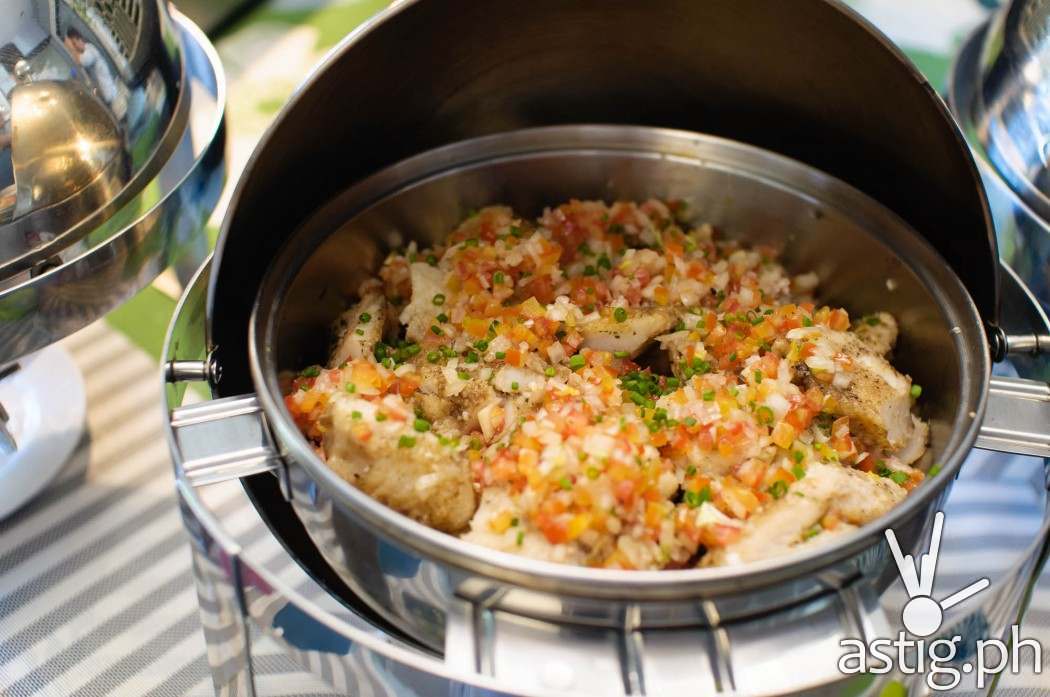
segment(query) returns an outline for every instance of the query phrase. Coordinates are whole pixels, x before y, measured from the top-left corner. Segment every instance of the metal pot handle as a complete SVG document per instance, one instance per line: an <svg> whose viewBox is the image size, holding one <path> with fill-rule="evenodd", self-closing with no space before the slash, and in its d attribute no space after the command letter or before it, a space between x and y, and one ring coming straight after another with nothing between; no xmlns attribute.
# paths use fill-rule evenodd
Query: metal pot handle
<svg viewBox="0 0 1050 697"><path fill-rule="evenodd" d="M1050 458L1050 384L1041 381L1019 378L993 376L990 383L986 413L975 444L978 448L1018 454Z"/></svg>

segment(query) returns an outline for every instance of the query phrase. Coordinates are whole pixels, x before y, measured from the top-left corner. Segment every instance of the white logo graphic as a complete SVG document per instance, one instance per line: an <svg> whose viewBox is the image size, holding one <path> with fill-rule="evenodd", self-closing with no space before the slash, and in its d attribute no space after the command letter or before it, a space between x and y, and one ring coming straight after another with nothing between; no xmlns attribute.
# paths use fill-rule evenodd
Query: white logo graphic
<svg viewBox="0 0 1050 697"><path fill-rule="evenodd" d="M928 554L922 554L917 569L912 555L903 555L893 530L887 529L885 534L909 598L903 610L902 621L905 628L916 637L927 637L938 631L942 624L944 611L962 602L990 586L988 578L982 578L939 602L931 598L932 594L943 529L944 514L938 510L935 517Z"/></svg>

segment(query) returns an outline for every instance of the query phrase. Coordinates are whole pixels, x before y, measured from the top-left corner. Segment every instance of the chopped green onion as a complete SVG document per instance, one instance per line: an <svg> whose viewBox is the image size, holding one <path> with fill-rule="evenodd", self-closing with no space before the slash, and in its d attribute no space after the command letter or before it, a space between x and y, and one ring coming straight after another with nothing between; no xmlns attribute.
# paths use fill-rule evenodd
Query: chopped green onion
<svg viewBox="0 0 1050 697"><path fill-rule="evenodd" d="M465 357L465 363L477 363L479 360L479 354L475 351L469 350Z"/></svg>
<svg viewBox="0 0 1050 697"><path fill-rule="evenodd" d="M697 423L697 421L694 417L690 416L683 419L683 424L689 427L694 427Z"/></svg>
<svg viewBox="0 0 1050 697"><path fill-rule="evenodd" d="M365 312L359 315L359 321L362 323L369 323L373 317L369 313Z"/></svg>
<svg viewBox="0 0 1050 697"><path fill-rule="evenodd" d="M436 256L431 254L426 257L426 262L431 266L437 266L438 260Z"/></svg>
<svg viewBox="0 0 1050 697"><path fill-rule="evenodd" d="M555 368L553 366L549 366L545 368L544 373L547 377L551 377L555 376L556 372Z"/></svg>
<svg viewBox="0 0 1050 697"><path fill-rule="evenodd" d="M301 377L312 378L320 376L321 368L315 365L314 366L310 366L304 369L300 374Z"/></svg>
<svg viewBox="0 0 1050 697"><path fill-rule="evenodd" d="M512 391L518 391L519 389L519 384L516 380L511 383L511 387Z"/></svg>
<svg viewBox="0 0 1050 697"><path fill-rule="evenodd" d="M894 471L890 473L889 478L897 484L902 486L910 480L910 476L906 472L900 471Z"/></svg>
<svg viewBox="0 0 1050 697"><path fill-rule="evenodd" d="M585 364L585 360L583 356L579 354L574 354L569 360L568 364L571 369L576 370L583 367Z"/></svg>
<svg viewBox="0 0 1050 697"><path fill-rule="evenodd" d="M788 487L786 483L782 480L776 480L766 491L775 499L780 499L787 493Z"/></svg>
<svg viewBox="0 0 1050 697"><path fill-rule="evenodd" d="M481 339L473 343L473 346L480 351L486 351L489 346L489 341Z"/></svg>
<svg viewBox="0 0 1050 697"><path fill-rule="evenodd" d="M586 265L583 271L583 276L593 276L597 275L597 269L592 265Z"/></svg>
<svg viewBox="0 0 1050 697"><path fill-rule="evenodd" d="M440 351L431 351L427 353L426 359L431 363L435 363L439 361L441 357Z"/></svg>
<svg viewBox="0 0 1050 697"><path fill-rule="evenodd" d="M767 426L771 426L773 424L775 417L773 410L769 407L763 405L757 409L755 413L758 417L760 423Z"/></svg>
<svg viewBox="0 0 1050 697"><path fill-rule="evenodd" d="M702 393L702 397L704 401L713 401L715 398L715 390L711 389L707 389Z"/></svg>
<svg viewBox="0 0 1050 697"><path fill-rule="evenodd" d="M806 470L799 464L795 464L792 468L792 473L796 479L796 480L800 480L804 478L806 474Z"/></svg>
<svg viewBox="0 0 1050 697"><path fill-rule="evenodd" d="M619 359L623 359L629 357L629 352L625 351L615 351L613 354L614 358Z"/></svg>
<svg viewBox="0 0 1050 697"><path fill-rule="evenodd" d="M942 468L942 464L936 463L931 466L927 473L927 477L933 477L938 475Z"/></svg>
<svg viewBox="0 0 1050 697"><path fill-rule="evenodd" d="M468 380L470 376L468 372L465 370L458 370L457 373L458 378L462 380Z"/></svg>
<svg viewBox="0 0 1050 697"><path fill-rule="evenodd" d="M802 320L802 326L805 327L812 327L813 323L811 318L807 316L803 316L801 322Z"/></svg>
<svg viewBox="0 0 1050 697"><path fill-rule="evenodd" d="M480 241L476 238L470 238L464 241L464 247L477 247Z"/></svg>
<svg viewBox="0 0 1050 697"><path fill-rule="evenodd" d="M399 448L409 448L413 447L416 443L416 438L411 436L403 435L399 438L398 445Z"/></svg>
<svg viewBox="0 0 1050 697"><path fill-rule="evenodd" d="M792 454L793 458L796 463L801 463L804 458L804 453L801 451L794 451Z"/></svg>
<svg viewBox="0 0 1050 697"><path fill-rule="evenodd" d="M522 546L525 534L525 530L519 530L517 534L516 541L516 546Z"/></svg>
<svg viewBox="0 0 1050 697"><path fill-rule="evenodd" d="M913 399L918 399L922 393L922 389L921 385L913 384L910 389L910 394Z"/></svg>
<svg viewBox="0 0 1050 697"><path fill-rule="evenodd" d="M436 306L440 306L444 304L446 299L445 294L438 293L433 296L432 300L432 304Z"/></svg>
<svg viewBox="0 0 1050 697"><path fill-rule="evenodd" d="M755 370L753 375L756 384L760 384L763 379L763 372L760 370Z"/></svg>
<svg viewBox="0 0 1050 697"><path fill-rule="evenodd" d="M356 391L356 385L353 383L347 383L345 386L345 391L350 394L354 394Z"/></svg>
<svg viewBox="0 0 1050 697"><path fill-rule="evenodd" d="M598 478L600 474L599 470L596 467L592 466L587 468L586 475L589 479L594 480Z"/></svg>
<svg viewBox="0 0 1050 697"><path fill-rule="evenodd" d="M432 325L431 329L432 333L436 335L437 336L442 336L444 332L441 328L436 325Z"/></svg>
<svg viewBox="0 0 1050 697"><path fill-rule="evenodd" d="M691 508L696 508L702 505L703 503L711 500L711 492L709 487L705 486L699 491L685 491L683 497L684 502Z"/></svg>
<svg viewBox="0 0 1050 697"><path fill-rule="evenodd" d="M445 313L441 312L443 313L439 313L436 317L437 321L441 323L447 323L449 320L448 316Z"/></svg>
<svg viewBox="0 0 1050 697"><path fill-rule="evenodd" d="M494 354L496 359L501 360L505 359L506 357L506 353L502 351L499 351Z"/></svg>
<svg viewBox="0 0 1050 697"><path fill-rule="evenodd" d="M564 490L571 490L573 485L571 479L567 475L562 477L559 481L559 486Z"/></svg>
<svg viewBox="0 0 1050 697"><path fill-rule="evenodd" d="M416 418L413 423L413 427L415 431L420 432L425 432L429 431L431 427L431 423L427 420L422 418Z"/></svg>
<svg viewBox="0 0 1050 697"><path fill-rule="evenodd" d="M614 317L617 322L622 322L626 321L627 317L627 311L622 307L617 307L614 311Z"/></svg>
<svg viewBox="0 0 1050 697"><path fill-rule="evenodd" d="M362 418L362 414L361 412L357 410L353 410L351 413L351 418L357 420L358 420Z"/></svg>
<svg viewBox="0 0 1050 697"><path fill-rule="evenodd" d="M383 412L377 412L375 415L375 420L378 422L382 422L387 420L388 416Z"/></svg>
<svg viewBox="0 0 1050 697"><path fill-rule="evenodd" d="M808 540L820 534L823 530L822 526L818 523L813 525L802 533L802 540Z"/></svg>
<svg viewBox="0 0 1050 697"><path fill-rule="evenodd" d="M365 333L363 329L359 328L355 330L355 335L362 336L364 336Z"/></svg>
<svg viewBox="0 0 1050 697"><path fill-rule="evenodd" d="M502 271L496 271L493 276L493 284L503 284L505 277Z"/></svg>

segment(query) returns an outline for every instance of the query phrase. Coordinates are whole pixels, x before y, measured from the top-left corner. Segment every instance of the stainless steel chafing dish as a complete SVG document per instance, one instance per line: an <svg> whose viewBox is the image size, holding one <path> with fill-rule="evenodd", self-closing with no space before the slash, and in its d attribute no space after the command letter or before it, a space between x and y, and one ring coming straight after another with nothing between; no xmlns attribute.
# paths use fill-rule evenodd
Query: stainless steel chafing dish
<svg viewBox="0 0 1050 697"><path fill-rule="evenodd" d="M974 446L1049 456L1050 389L1042 382L991 377L991 364L1012 350L1035 351L1046 332L1045 317L1014 334L999 326L1000 270L984 192L965 142L944 106L896 49L839 3L810 0L789 5L759 2L531 3L420 0L395 7L350 37L286 107L256 152L237 189L210 272L206 314L176 318L167 350L166 379L208 381L213 398L170 413L171 443L188 525L201 523L195 488L239 477L271 526L294 531L292 553L325 583L344 586L360 611L426 652L444 655L432 676L528 694L554 687L511 660L550 644L577 677L610 669L625 694L662 694L695 687L761 692L761 679L733 673L726 660L728 633L770 617L769 630L819 645L824 616L846 617L847 630L870 636L886 625L873 600L893 577L881 533L890 526L910 548L922 537L963 459ZM331 320L391 247L411 239L431 241L469 208L500 200L527 212L568 197L637 198L652 195L686 198L692 211L747 239L788 229L794 241L786 263L817 268L825 295L858 313L885 308L902 319L899 364L926 387L936 474L890 514L826 547L746 567L653 572L615 572L541 563L471 546L395 514L334 475L303 440L283 406L276 371L316 358ZM199 553L221 566L232 562L201 533ZM169 407L181 403L183 387L168 386Z"/></svg>

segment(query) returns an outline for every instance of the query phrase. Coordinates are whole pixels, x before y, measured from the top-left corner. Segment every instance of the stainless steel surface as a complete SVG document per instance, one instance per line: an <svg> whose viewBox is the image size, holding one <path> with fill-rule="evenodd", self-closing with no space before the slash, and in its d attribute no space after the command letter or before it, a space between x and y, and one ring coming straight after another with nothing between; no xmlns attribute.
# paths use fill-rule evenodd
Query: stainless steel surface
<svg viewBox="0 0 1050 697"><path fill-rule="evenodd" d="M990 383L988 408L985 419L981 426L975 445L980 448L1025 454L1041 457L1050 457L1050 385L1044 382L1012 378L994 377Z"/></svg>
<svg viewBox="0 0 1050 697"><path fill-rule="evenodd" d="M283 467L261 408L253 396L241 398L225 398L182 407L172 413L170 422L175 435L174 443L178 450L178 476L194 486L243 477L262 472L274 472Z"/></svg>
<svg viewBox="0 0 1050 697"><path fill-rule="evenodd" d="M972 146L988 197L1002 258L1019 276L1035 295L1044 308L1050 308L1050 220L1025 200L1013 186L1006 171L997 165L982 143L979 123L976 118L978 93L981 88L981 58L989 28L986 24L976 30L963 44L952 67L949 81L948 102Z"/></svg>
<svg viewBox="0 0 1050 697"><path fill-rule="evenodd" d="M1045 220L1050 220L1050 5L1042 0L1011 0L995 15L984 35L975 78L974 98L969 107L976 137L990 161L1015 193Z"/></svg>
<svg viewBox="0 0 1050 697"><path fill-rule="evenodd" d="M175 14L173 24L186 73L181 83L184 108L189 118L177 134L174 147L145 186L105 222L59 254L54 263L5 279L7 285L0 290L0 362L13 360L49 344L87 325L135 294L175 260L206 245L204 225L218 199L225 176L224 85L219 59L205 37L191 24Z"/></svg>
<svg viewBox="0 0 1050 697"><path fill-rule="evenodd" d="M120 3L101 0L2 0L0 8L0 103L4 116L0 128L0 191L13 187L14 196L0 196L0 281L9 285L25 272L56 264L85 249L70 250L128 204L150 183L177 145L186 127L188 97L184 96L185 65L180 52L180 40L163 0L129 0Z"/></svg>
<svg viewBox="0 0 1050 697"><path fill-rule="evenodd" d="M561 124L610 123L684 129L731 138L795 158L847 182L887 206L930 240L962 279L986 321L994 322L997 310L997 256L983 189L962 135L933 88L896 47L839 0L705 0L657 0L652 2L471 0L418 0L398 3L350 34L292 97L256 149L234 193L216 252L217 266L211 289L211 330L226 372L222 394L233 395L254 389L243 358L248 349L243 328L265 268L294 229L331 198L368 175L405 158L445 144L509 130Z"/></svg>
<svg viewBox="0 0 1050 697"><path fill-rule="evenodd" d="M228 500L229 487L241 487L234 481L192 486L180 475L178 485L182 513L192 545L194 568L216 694L252 694L256 674L271 656L256 656L254 636L265 635L307 670L352 694L428 697L438 694L500 697L643 694L669 696L719 692L726 695L879 695L888 677L823 680L842 651L831 641L841 633L889 635L879 621L871 595L832 594L798 606L793 614L720 623L718 629L655 630L636 633L526 620L494 610L478 624L493 631L488 635L462 623L480 608L453 601L449 631L464 642L444 659L423 653L342 607L312 566L299 575L278 574L268 559L274 545L306 564L305 551L278 534L269 546L260 546L254 527L245 528L241 515L234 527L209 501ZM954 627L988 627L988 636L999 636L1003 627L1016 621L1019 601L1050 526L1049 508L1031 542L1020 549L983 599L949 620ZM204 302L208 265L178 305L165 348L164 360L203 360L207 351ZM1008 331L1025 331L1042 320L1018 303L1004 317ZM178 409L183 399L173 385L165 385L168 410ZM899 616L899 607L886 595L878 601L891 617ZM926 694L918 684L908 694ZM521 635L535 639L525 645ZM1045 490L1038 500L1046 504ZM479 658L470 654L479 646Z"/></svg>

